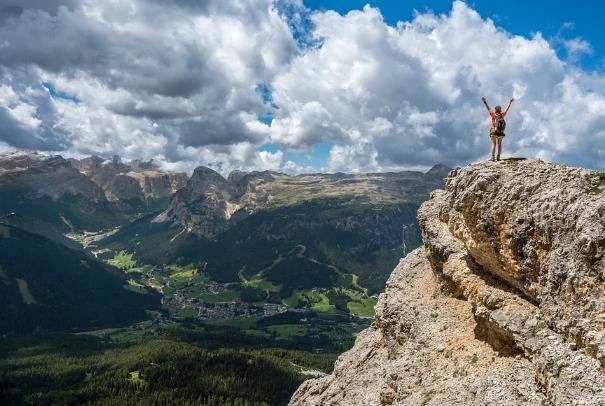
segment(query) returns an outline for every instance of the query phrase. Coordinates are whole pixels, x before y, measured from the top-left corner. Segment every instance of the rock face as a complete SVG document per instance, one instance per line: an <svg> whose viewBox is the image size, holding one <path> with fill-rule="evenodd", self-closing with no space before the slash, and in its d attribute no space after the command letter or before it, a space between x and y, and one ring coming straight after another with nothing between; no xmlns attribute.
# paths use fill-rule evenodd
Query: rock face
<svg viewBox="0 0 605 406"><path fill-rule="evenodd" d="M382 207L395 204L410 203L419 204L428 197L428 192L436 187L441 187L445 175L449 169L439 164L425 174L418 172L406 172L371 174L312 174L293 176L270 171L245 173L237 171L231 173L227 179L211 169L204 167L197 168L185 187L176 193L167 210L155 219L156 223L168 222L186 227L189 231L201 236L211 238L243 219L260 211L272 209L297 206L305 203L322 201L337 205L345 203Z"/></svg>
<svg viewBox="0 0 605 406"><path fill-rule="evenodd" d="M39 153L0 153L0 217L14 225L31 232L43 235L52 240L73 247L74 243L63 235L67 233L84 230L98 230L116 226L123 221L107 200L103 190L90 179L73 167L69 161L59 156L46 156Z"/></svg>
<svg viewBox="0 0 605 406"><path fill-rule="evenodd" d="M100 158L94 157L79 160L33 153L16 152L0 154L0 216L9 216L11 224L35 233L43 234L50 239L71 245L62 234L84 231L95 231L117 226L146 212L156 212L166 207L173 192L186 183L186 175L166 172L151 168L151 163L122 164L117 158L111 161L104 161Z"/></svg>
<svg viewBox="0 0 605 406"><path fill-rule="evenodd" d="M172 221L183 226L197 234L210 237L224 228L232 213L240 208L234 200L238 193L237 185L233 185L218 173L206 167L197 167L194 172L186 187L178 191L173 198L167 210L158 216L156 222Z"/></svg>
<svg viewBox="0 0 605 406"><path fill-rule="evenodd" d="M332 375L303 383L291 400L295 405L605 405L605 338L604 252L605 248L605 175L587 170L533 161L509 161L475 164L450 173L444 191L435 191L419 211L424 246L405 257L393 272L379 301L374 324L359 335L355 347L340 357Z"/></svg>
<svg viewBox="0 0 605 406"><path fill-rule="evenodd" d="M80 160L70 159L72 165L92 180L103 189L108 200L128 200L151 201L169 197L179 189L185 186L187 179L187 173L163 171L151 162L134 161L126 163L122 162L119 157L115 157L111 160L105 160L94 155Z"/></svg>
<svg viewBox="0 0 605 406"><path fill-rule="evenodd" d="M9 194L13 197L19 195L27 199L33 199L45 196L55 200L67 195L79 195L93 202L104 201L105 197L102 190L92 181L72 167L68 161L59 156L50 157L37 154L8 153L0 155L0 190L4 193Z"/></svg>

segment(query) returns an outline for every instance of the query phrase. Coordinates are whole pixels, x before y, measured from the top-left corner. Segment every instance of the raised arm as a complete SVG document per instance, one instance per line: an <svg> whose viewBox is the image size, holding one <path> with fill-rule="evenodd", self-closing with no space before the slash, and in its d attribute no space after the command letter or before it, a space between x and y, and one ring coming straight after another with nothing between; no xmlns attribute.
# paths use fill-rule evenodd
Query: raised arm
<svg viewBox="0 0 605 406"><path fill-rule="evenodd" d="M513 101L514 101L514 99L512 96L509 101L508 105L504 112L504 114L505 116L508 112L511 106Z"/></svg>
<svg viewBox="0 0 605 406"><path fill-rule="evenodd" d="M482 100L488 111L489 112L491 112L491 110L489 106L485 97L482 97Z"/></svg>

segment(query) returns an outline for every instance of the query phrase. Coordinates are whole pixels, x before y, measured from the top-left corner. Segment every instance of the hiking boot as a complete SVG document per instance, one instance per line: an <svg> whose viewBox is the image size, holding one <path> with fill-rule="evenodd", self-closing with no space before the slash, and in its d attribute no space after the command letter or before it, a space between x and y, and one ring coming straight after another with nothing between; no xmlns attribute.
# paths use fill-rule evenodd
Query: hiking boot
<svg viewBox="0 0 605 406"><path fill-rule="evenodd" d="M496 159L496 161L500 161L500 156L498 155Z"/></svg>
<svg viewBox="0 0 605 406"><path fill-rule="evenodd" d="M490 161L494 162L492 161L495 161L495 157L493 155L490 160Z"/></svg>

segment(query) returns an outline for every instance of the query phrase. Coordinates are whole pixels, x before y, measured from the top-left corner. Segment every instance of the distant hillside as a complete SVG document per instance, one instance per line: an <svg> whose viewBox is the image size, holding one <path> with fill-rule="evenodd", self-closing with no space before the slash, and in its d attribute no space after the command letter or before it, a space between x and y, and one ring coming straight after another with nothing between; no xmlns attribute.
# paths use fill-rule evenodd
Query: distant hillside
<svg viewBox="0 0 605 406"><path fill-rule="evenodd" d="M188 178L187 173L165 171L161 169L151 161L147 162L138 161L124 162L116 155L109 161L96 156L92 156L84 159L68 159L72 166L88 177L103 189L106 197L109 201L136 202L143 203L151 210L163 209L176 191L185 186Z"/></svg>
<svg viewBox="0 0 605 406"><path fill-rule="evenodd" d="M22 228L76 248L76 244L63 236L68 233L96 232L124 224L146 213L165 209L174 191L185 185L187 174L162 172L150 163L135 162L128 165L112 161L106 162L96 157L79 160L19 152L0 154L0 217L9 215L5 221Z"/></svg>
<svg viewBox="0 0 605 406"><path fill-rule="evenodd" d="M75 249L85 248L122 269L138 284L152 286L164 295L164 304L179 314L196 317L247 317L276 314L289 309L320 311L326 314L372 316L376 294L382 291L387 276L400 257L421 243L416 216L417 209L433 189L441 188L449 168L438 164L426 173L414 171L361 174L311 174L294 176L273 172L233 172L226 178L208 168L198 167L182 188L186 176L161 171L150 162L123 162L92 157L79 160L33 154L0 154L0 214L2 221ZM223 284L215 289L213 283Z"/></svg>
<svg viewBox="0 0 605 406"><path fill-rule="evenodd" d="M77 329L87 329L125 325L147 318L146 309L158 309L160 305L159 295L150 289L130 285L120 272L91 258L84 253L67 248L44 237L31 233L0 222L0 334L19 334Z"/></svg>
<svg viewBox="0 0 605 406"><path fill-rule="evenodd" d="M408 171L388 173L350 174L339 173L331 174L312 174L293 176L269 171L245 173L234 171L226 179L210 168L200 167L195 170L187 185L176 193L167 210L155 219L154 222L184 226L194 234L210 238L231 227L247 217L260 212L283 208L292 208L318 202L331 202L330 208L343 207L371 208L390 207L406 203L418 205L428 198L428 193L436 187L442 186L444 178L450 169L442 165L437 165L426 173Z"/></svg>
<svg viewBox="0 0 605 406"><path fill-rule="evenodd" d="M97 242L96 251L129 252L141 264L165 265L170 264L186 265L193 264L215 281L237 283L262 290L261 296L277 303L287 303L291 306L313 307L317 300L334 310L348 312L349 308L370 307L368 296L382 291L388 274L403 253L404 245L409 250L421 244L416 217L416 210L433 189L443 187L443 180L449 168L437 166L427 173L409 172L374 174L317 174L294 176L271 172L233 173L226 179L209 168L197 168L186 187L176 193L167 210L156 216L151 215L121 228L117 233ZM333 291L318 299L313 288L339 288L339 292Z"/></svg>
<svg viewBox="0 0 605 406"><path fill-rule="evenodd" d="M102 189L87 177L71 166L69 162L59 156L51 157L35 154L0 154L0 216L13 213L15 214L5 220L36 233L41 233L54 240L60 240L64 233L86 230L94 231L117 226L129 220L128 216L117 209L116 205L108 202Z"/></svg>

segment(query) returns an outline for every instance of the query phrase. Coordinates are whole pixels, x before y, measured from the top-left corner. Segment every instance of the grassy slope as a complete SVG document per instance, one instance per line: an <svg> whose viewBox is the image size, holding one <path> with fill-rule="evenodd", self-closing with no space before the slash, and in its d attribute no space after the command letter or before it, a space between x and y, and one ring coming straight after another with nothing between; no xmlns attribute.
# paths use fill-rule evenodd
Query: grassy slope
<svg viewBox="0 0 605 406"><path fill-rule="evenodd" d="M166 224L153 224L149 216L124 227L117 233L101 241L99 245L112 251L132 253L138 262L158 265L175 263L180 265L193 264L204 265L207 272L213 280L221 282L236 282L240 280L240 272L245 266L245 276L250 279L261 270L272 264L279 255L290 252L300 244L306 247L306 256L336 267L341 273L358 275L360 284L372 293L381 291L388 276L401 254L402 225L415 223L416 206L410 203L388 206L364 206L338 201L318 201L260 212L241 221L212 241L184 232L178 227L171 227ZM336 224L344 217L360 224L348 230ZM408 238L409 246L418 245L420 240L416 229ZM333 279L334 284L340 279Z"/></svg>
<svg viewBox="0 0 605 406"><path fill-rule="evenodd" d="M2 197L0 201L0 213L16 212L18 216L37 220L41 224L48 225L58 230L68 232L70 228L63 219L67 220L75 229L88 230L98 230L123 224L129 217L119 213L115 204L108 202L93 202L79 195L66 195L56 200L46 196L34 197L30 196L31 192L26 189L12 189L2 188Z"/></svg>
<svg viewBox="0 0 605 406"><path fill-rule="evenodd" d="M28 333L36 331L58 331L75 328L80 329L94 328L111 325L124 325L146 318L145 309L159 309L159 295L148 289L144 289L137 293L125 289L127 282L117 270L99 262L81 252L75 251L44 238L10 226L0 224L0 269L2 273L0 288L0 333Z"/></svg>

